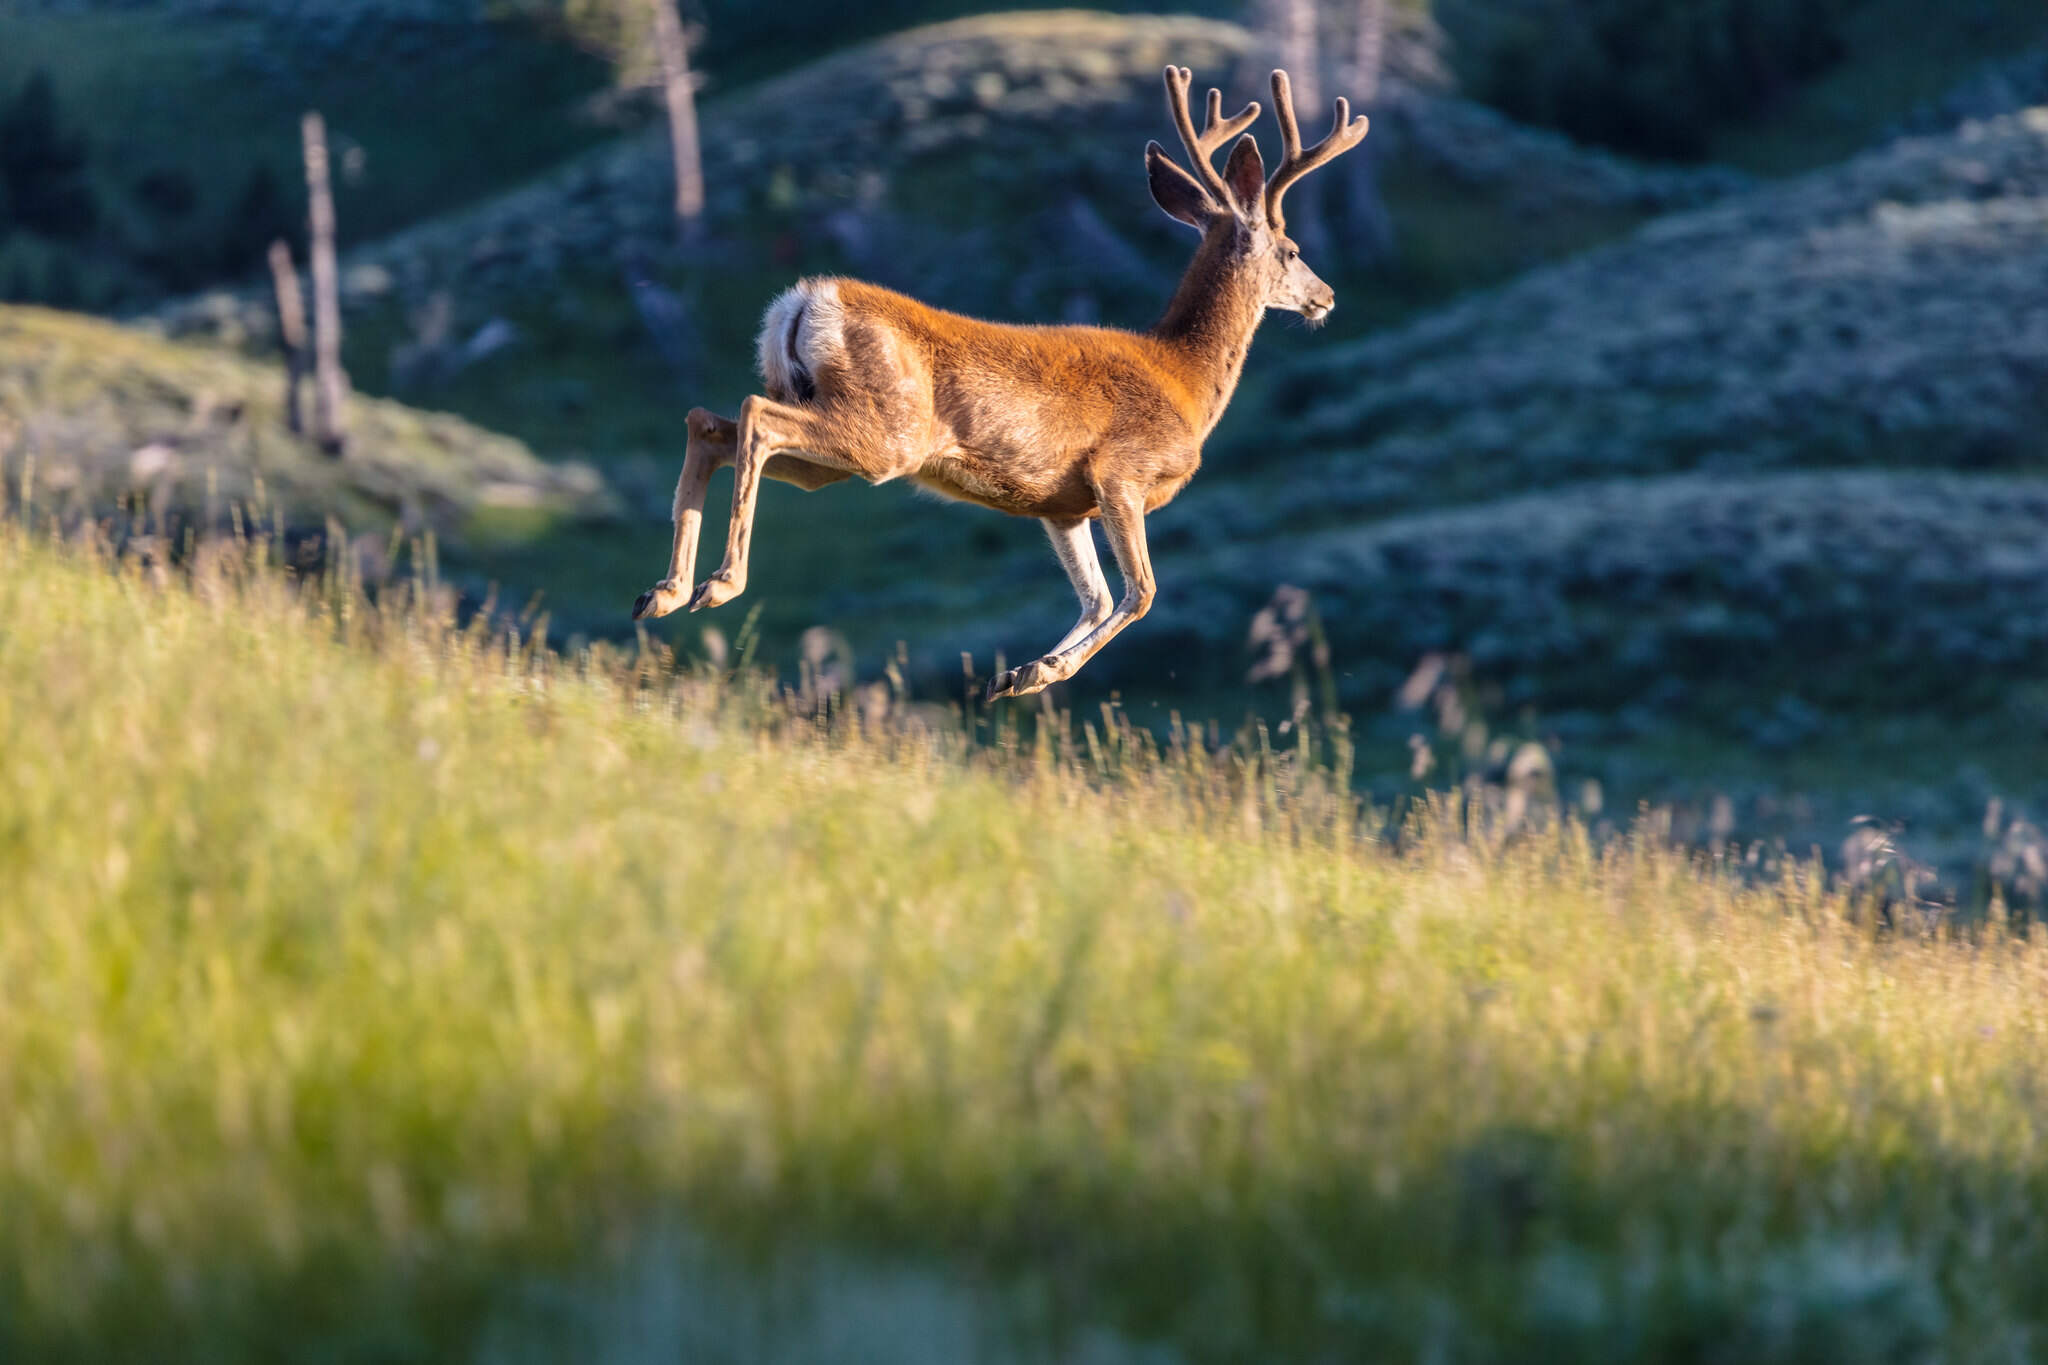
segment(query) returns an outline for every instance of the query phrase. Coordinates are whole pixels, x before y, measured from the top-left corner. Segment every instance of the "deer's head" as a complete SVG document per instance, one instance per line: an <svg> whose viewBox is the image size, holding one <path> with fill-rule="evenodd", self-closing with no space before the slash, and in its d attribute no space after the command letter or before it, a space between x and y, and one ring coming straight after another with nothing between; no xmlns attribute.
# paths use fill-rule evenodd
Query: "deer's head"
<svg viewBox="0 0 2048 1365"><path fill-rule="evenodd" d="M1333 290L1304 263L1298 247L1286 233L1281 199L1295 181L1358 144L1368 132L1367 118L1351 118L1347 100L1337 98L1332 132L1312 148L1302 149L1286 72L1274 70L1272 84L1284 158L1269 180L1257 144L1249 134L1237 138L1220 175L1211 160L1218 147L1250 126L1262 111L1255 101L1227 121L1221 117L1221 91L1209 90L1204 132L1197 136L1189 108L1190 70L1171 66L1164 71L1169 110L1196 172L1191 176L1154 140L1145 149L1149 182L1154 201L1170 216L1195 228L1269 308L1295 312L1318 323L1336 306Z"/></svg>

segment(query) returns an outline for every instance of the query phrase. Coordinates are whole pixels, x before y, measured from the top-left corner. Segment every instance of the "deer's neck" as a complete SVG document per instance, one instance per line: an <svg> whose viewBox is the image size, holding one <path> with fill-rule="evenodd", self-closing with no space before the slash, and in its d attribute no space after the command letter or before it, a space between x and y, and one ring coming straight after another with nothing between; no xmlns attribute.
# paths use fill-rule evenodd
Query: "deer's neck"
<svg viewBox="0 0 2048 1365"><path fill-rule="evenodd" d="M1244 271L1233 259L1227 234L1210 234L1204 240L1152 335L1165 344L1183 362L1189 389L1200 406L1200 429L1205 437L1226 408L1240 379L1248 349L1264 313L1264 300Z"/></svg>

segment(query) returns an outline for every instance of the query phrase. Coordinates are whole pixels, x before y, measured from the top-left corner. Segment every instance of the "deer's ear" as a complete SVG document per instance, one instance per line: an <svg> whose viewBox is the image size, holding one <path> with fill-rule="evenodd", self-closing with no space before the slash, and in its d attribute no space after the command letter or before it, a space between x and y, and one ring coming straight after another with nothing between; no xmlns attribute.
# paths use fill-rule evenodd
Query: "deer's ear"
<svg viewBox="0 0 2048 1365"><path fill-rule="evenodd" d="M1204 230L1214 206L1209 194L1192 176L1168 155L1158 142L1152 141L1146 147L1146 161L1150 191L1157 205L1170 216L1198 230Z"/></svg>
<svg viewBox="0 0 2048 1365"><path fill-rule="evenodd" d="M1225 165L1224 178L1238 204L1256 223L1262 206L1265 175L1261 154L1252 135L1244 134L1234 145Z"/></svg>

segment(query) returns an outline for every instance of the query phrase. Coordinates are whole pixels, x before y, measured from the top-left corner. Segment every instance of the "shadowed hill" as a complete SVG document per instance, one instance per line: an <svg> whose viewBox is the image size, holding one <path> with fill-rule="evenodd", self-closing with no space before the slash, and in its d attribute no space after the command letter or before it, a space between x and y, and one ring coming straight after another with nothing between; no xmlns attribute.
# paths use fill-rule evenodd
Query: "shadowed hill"
<svg viewBox="0 0 2048 1365"><path fill-rule="evenodd" d="M1892 145L1803 179L1754 187L1660 219L1635 235L1363 340L1300 346L1273 326L1203 476L1153 523L1162 595L1153 617L1092 667L1089 686L1159 680L1155 642L1184 644L1171 683L1236 677L1246 620L1280 581L1324 594L1352 700L1372 700L1426 648L1464 649L1547 707L1641 695L1669 703L1695 673L1741 683L1759 651L1782 651L1784 669L1882 666L1870 693L1961 696L1944 680L2036 657L2030 616L1972 581L2004 582L1999 564L2025 529L1995 503L2033 485L1934 485L1885 471L1832 484L1763 476L1849 466L2037 474L2048 460L2038 433L2048 375L2048 117L2034 112ZM975 213L1045 188L1056 155L1062 186L1113 174L1128 198L1131 150L1159 132L1155 68L1169 55L1221 76L1262 64L1244 31L1196 20L1022 14L919 29L723 101L709 119L720 214L745 214L752 195L855 204L871 171L882 197L923 179L912 142L973 171ZM1066 628L1068 591L1035 537L958 509L934 510L858 489L771 508L783 586L761 585L779 629L831 621L866 650L908 636L915 666L934 679L954 672L961 647L1018 658ZM473 216L428 227L354 257L362 290L393 289L402 271L512 285L593 256L608 261L666 228L666 172L658 138L622 144ZM1646 205L1711 198L1732 182L1709 175L1664 179L1512 127L1410 85L1381 113L1381 131L1539 207L1542 183ZM1785 497L1799 572L1755 575L1762 542L1739 532ZM1924 542L1942 545L1938 564L1888 597L1886 568ZM1898 653L1893 622L1906 610L1927 611L1941 641ZM1586 577L1585 553L1625 542L1630 558ZM824 149L801 175L782 150L822 136ZM1689 473L1701 478L1588 491L1590 483ZM1615 542L1612 526L1638 517L1659 532ZM647 506L666 512L666 478L651 478ZM1639 620L1635 583L1659 585Z"/></svg>
<svg viewBox="0 0 2048 1365"><path fill-rule="evenodd" d="M1259 97L1272 55L1243 27L1199 18L1050 11L995 14L919 28L851 50L706 105L704 151L711 221L728 228L838 210L892 218L881 236L933 217L949 220L952 237L1014 209L1027 211L1068 196L1130 198L1144 141L1167 136L1157 78L1168 60L1192 67L1201 83L1223 84L1237 97ZM440 287L462 291L542 288L569 268L633 261L664 252L673 235L666 135L656 130L592 152L518 192L350 252L345 290L353 304ZM1392 45L1378 137L1385 154L1452 185L1488 190L1525 210L1643 212L1710 200L1746 183L1733 171L1651 169L1516 125L1487 110L1432 90L1435 63L1423 40L1410 35ZM159 314L169 330L261 337L272 326L264 299L253 294L188 300ZM841 218L826 228L857 265L874 227ZM929 193L961 173L971 176L971 195ZM871 249L878 263L891 253L878 242Z"/></svg>
<svg viewBox="0 0 2048 1365"><path fill-rule="evenodd" d="M2034 111L1930 139L1905 141L1826 172L1660 220L1632 237L1378 336L1302 354L1273 379L1259 439L1227 446L1185 496L1154 519L1162 598L1142 632L1173 631L1221 661L1237 650L1246 619L1279 582L1318 592L1354 696L1379 698L1424 649L1461 649L1546 702L1682 697L1688 681L1794 675L1815 695L1964 700L1967 680L2041 662L2048 637L2034 601L2048 454L2048 111ZM1034 638L1008 625L979 637L985 645ZM1958 479L1954 471L2002 471L2020 478ZM1034 618L1040 632L1060 619L1063 602Z"/></svg>
<svg viewBox="0 0 2048 1365"><path fill-rule="evenodd" d="M1831 471L1736 477L1700 474L1607 482L1272 541L1223 543L1202 557L1199 574L1163 600L1165 626L1198 631L1205 620L1237 621L1280 577L1313 590L1355 697L1385 698L1415 659L1432 650L1463 650L1487 676L1519 684L1521 698L1564 697L1599 705L1688 703L1703 684L1795 690L1817 704L1855 705L1874 696L1939 706L1981 699L1980 687L2048 661L2048 608L2038 587L2048 580L2048 481L1917 472Z"/></svg>
<svg viewBox="0 0 2048 1365"><path fill-rule="evenodd" d="M2048 402L2048 109L1934 138L1901 142L1837 168L1654 223L1631 238L1443 310L1406 328L1302 357L1274 382L1275 408L1316 469L1256 509L1262 521L1343 520L1399 507L1612 475L1869 463L2036 469L2048 465L2040 423Z"/></svg>

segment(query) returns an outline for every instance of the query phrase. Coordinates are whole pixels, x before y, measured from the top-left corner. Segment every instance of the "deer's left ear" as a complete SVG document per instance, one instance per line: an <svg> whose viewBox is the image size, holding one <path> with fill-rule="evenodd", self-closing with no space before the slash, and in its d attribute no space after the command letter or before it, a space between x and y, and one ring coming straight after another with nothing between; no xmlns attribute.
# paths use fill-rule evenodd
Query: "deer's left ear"
<svg viewBox="0 0 2048 1365"><path fill-rule="evenodd" d="M1200 231L1204 229L1215 206L1208 192L1184 169L1169 157L1159 143L1154 141L1147 144L1146 157L1149 186L1155 203L1170 216Z"/></svg>
<svg viewBox="0 0 2048 1365"><path fill-rule="evenodd" d="M1239 206L1256 221L1261 210L1265 180L1262 158L1252 134L1244 134L1234 145L1225 166L1224 178Z"/></svg>

